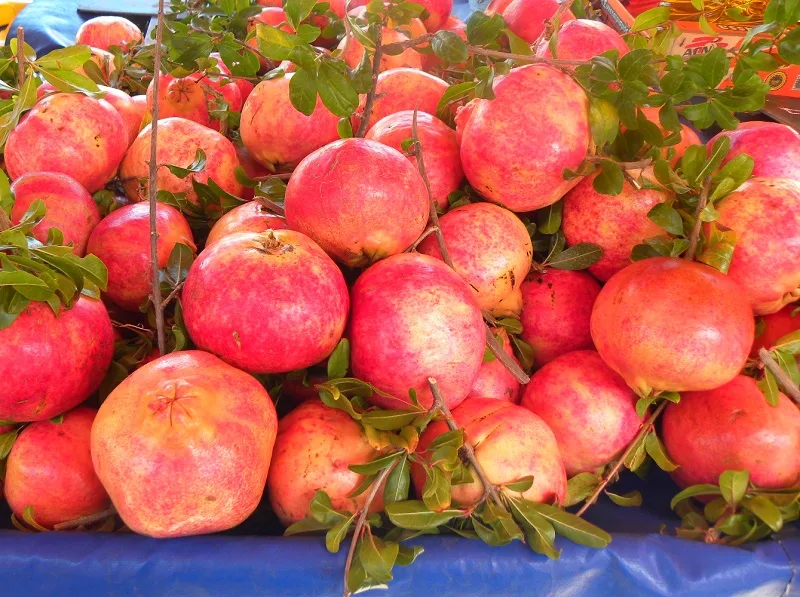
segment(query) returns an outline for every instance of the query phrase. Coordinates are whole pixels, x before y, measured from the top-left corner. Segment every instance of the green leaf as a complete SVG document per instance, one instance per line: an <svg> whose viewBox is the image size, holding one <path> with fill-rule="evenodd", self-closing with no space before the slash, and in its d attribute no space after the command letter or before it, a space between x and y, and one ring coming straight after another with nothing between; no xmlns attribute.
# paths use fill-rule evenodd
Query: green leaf
<svg viewBox="0 0 800 597"><path fill-rule="evenodd" d="M780 366L789 376L795 385L800 385L800 370L795 355L781 350L775 350L773 355Z"/></svg>
<svg viewBox="0 0 800 597"><path fill-rule="evenodd" d="M289 83L289 89L290 101L295 109L307 116L312 115L316 107L317 95L317 76L316 72L305 68L299 68L291 77Z"/></svg>
<svg viewBox="0 0 800 597"><path fill-rule="evenodd" d="M517 35L509 28L505 28L501 31L507 38L511 53L528 56L533 55L532 47L529 43Z"/></svg>
<svg viewBox="0 0 800 597"><path fill-rule="evenodd" d="M600 164L601 170L593 180L593 188L599 193L607 195L619 195L622 191L624 180L624 176L622 170L618 164L610 160L603 160Z"/></svg>
<svg viewBox="0 0 800 597"><path fill-rule="evenodd" d="M774 347L768 347L778 349L787 353L795 355L800 353L800 329L791 333L781 337L775 342Z"/></svg>
<svg viewBox="0 0 800 597"><path fill-rule="evenodd" d="M186 280L190 268L194 261L194 252L190 247L182 243L176 243L171 252L168 261L166 269L166 273L173 288Z"/></svg>
<svg viewBox="0 0 800 597"><path fill-rule="evenodd" d="M284 532L284 536L289 536L297 534L310 533L316 533L330 528L330 525L321 523L313 517L308 517L289 526Z"/></svg>
<svg viewBox="0 0 800 597"><path fill-rule="evenodd" d="M407 566L413 563L419 555L423 553L424 549L420 546L408 546L400 544L399 550L397 558L395 562L396 566Z"/></svg>
<svg viewBox="0 0 800 597"><path fill-rule="evenodd" d="M751 512L768 526L775 532L780 531L783 525L783 518L777 506L766 497L761 495L749 497L745 497L740 501L743 508Z"/></svg>
<svg viewBox="0 0 800 597"><path fill-rule="evenodd" d="M514 518L524 527L526 540L530 548L537 553L544 555L552 559L558 559L560 551L555 548L555 530L552 524L539 514L531 507L532 501L511 499L510 504Z"/></svg>
<svg viewBox="0 0 800 597"><path fill-rule="evenodd" d="M407 500L410 487L410 464L407 456L404 455L388 476L385 484L383 497L385 506L391 504Z"/></svg>
<svg viewBox="0 0 800 597"><path fill-rule="evenodd" d="M683 221L677 210L667 203L659 203L652 208L648 213L648 218L656 224L672 234L678 236L682 236L684 231L683 228Z"/></svg>
<svg viewBox="0 0 800 597"><path fill-rule="evenodd" d="M349 368L350 362L350 344L348 338L342 338L328 359L327 368L328 379L337 379L345 377Z"/></svg>
<svg viewBox="0 0 800 597"><path fill-rule="evenodd" d="M766 400L769 405L774 407L778 406L779 400L779 392L776 378L770 369L764 369L764 378L756 383L764 395Z"/></svg>
<svg viewBox="0 0 800 597"><path fill-rule="evenodd" d="M203 172L205 169L207 160L205 152L201 149L197 148L194 160L185 168L169 164L165 164L166 168L176 177L183 179L189 176L189 174Z"/></svg>
<svg viewBox="0 0 800 597"><path fill-rule="evenodd" d="M555 203L543 208L536 212L538 230L543 234L555 234L561 227L563 207L563 198Z"/></svg>
<svg viewBox="0 0 800 597"><path fill-rule="evenodd" d="M46 301L54 296L54 292L50 288L43 280L25 271L18 270L16 271L0 271L0 287L11 287L27 299L38 301Z"/></svg>
<svg viewBox="0 0 800 597"><path fill-rule="evenodd" d="M719 480L719 485L722 496L729 506L735 508L745 496L749 483L749 472L746 470L727 470L720 475Z"/></svg>
<svg viewBox="0 0 800 597"><path fill-rule="evenodd" d="M358 107L359 98L357 93L348 77L343 73L329 60L322 60L319 66L317 86L318 92L323 103L331 112L340 117L349 117Z"/></svg>
<svg viewBox="0 0 800 597"><path fill-rule="evenodd" d="M354 137L351 121L349 118L340 118L337 124L337 132L341 139L350 138Z"/></svg>
<svg viewBox="0 0 800 597"><path fill-rule="evenodd" d="M794 27L778 44L778 53L781 58L790 64L800 64L800 28Z"/></svg>
<svg viewBox="0 0 800 597"><path fill-rule="evenodd" d="M642 503L642 494L638 491L632 491L626 494L617 494L607 491L605 491L606 496L615 504L624 507L639 507Z"/></svg>
<svg viewBox="0 0 800 597"><path fill-rule="evenodd" d="M611 536L605 531L575 515L550 505L530 502L535 511L551 523L557 533L578 544L596 548L603 548L611 542Z"/></svg>
<svg viewBox="0 0 800 597"><path fill-rule="evenodd" d="M288 22L294 30L297 30L303 20L304 20L309 16L317 1L318 0L286 0L283 6Z"/></svg>
<svg viewBox="0 0 800 597"><path fill-rule="evenodd" d="M645 448L647 452L661 469L667 471L667 472L675 470L679 466L671 461L667 454L663 444L657 435L655 431L651 431L646 437L645 442Z"/></svg>
<svg viewBox="0 0 800 597"><path fill-rule="evenodd" d="M665 6L659 6L648 10L640 14L635 18L633 26L631 28L631 33L641 31L655 27L670 20L670 8Z"/></svg>
<svg viewBox="0 0 800 597"><path fill-rule="evenodd" d="M310 503L310 511L313 517L320 523L331 526L348 517L350 513L345 514L339 511L334 509L330 497L324 491L318 490L315 494Z"/></svg>
<svg viewBox="0 0 800 597"><path fill-rule="evenodd" d="M480 539L489 546L504 546L511 542L511 539L503 534L502 531L490 525L489 526L482 524L475 516L472 519L473 528Z"/></svg>
<svg viewBox="0 0 800 597"><path fill-rule="evenodd" d="M645 68L649 66L654 57L652 52L648 49L635 49L626 54L619 60L618 69L620 79L630 84L638 79L641 75Z"/></svg>
<svg viewBox="0 0 800 597"><path fill-rule="evenodd" d="M426 480L423 488L422 495L423 501L427 507L434 511L440 511L449 507L451 500L451 488L450 483L443 471L438 467L434 467L426 469Z"/></svg>
<svg viewBox="0 0 800 597"><path fill-rule="evenodd" d="M391 570L397 558L399 550L399 544L395 542L385 542L371 533L367 533L361 540L359 548L359 558L368 576L375 581L380 582L389 582L392 578Z"/></svg>
<svg viewBox="0 0 800 597"><path fill-rule="evenodd" d="M446 121L451 117L450 112L450 105L455 102L472 95L478 84L477 80L456 84L448 87L437 104L437 115L441 120Z"/></svg>
<svg viewBox="0 0 800 597"><path fill-rule="evenodd" d="M563 251L546 263L546 266L561 270L569 270L573 271L586 269L595 263L602 257L603 253L602 249L598 245L591 243L579 243Z"/></svg>
<svg viewBox="0 0 800 597"><path fill-rule="evenodd" d="M298 37L274 27L267 25L258 23L256 26L256 35L259 51L267 57L275 61L281 61L289 59L293 48L303 43Z"/></svg>
<svg viewBox="0 0 800 597"><path fill-rule="evenodd" d="M451 446L455 448L460 448L464 443L465 437L463 429L459 428L444 433L433 440L428 447L428 451L432 452L443 446Z"/></svg>
<svg viewBox="0 0 800 597"><path fill-rule="evenodd" d="M0 435L0 460L3 460L7 458L17 438L19 430L15 429Z"/></svg>
<svg viewBox="0 0 800 597"><path fill-rule="evenodd" d="M325 542L327 550L331 553L338 553L342 540L346 537L354 519L355 519L355 513L348 518L343 519L331 528L326 534Z"/></svg>
<svg viewBox="0 0 800 597"><path fill-rule="evenodd" d="M606 100L593 97L591 99L589 116L592 135L594 141L600 148L607 143L611 143L616 137L619 131L619 115L616 107L610 102Z"/></svg>
<svg viewBox="0 0 800 597"><path fill-rule="evenodd" d="M401 452L395 452L376 458L376 459L364 464L351 464L348 468L354 472L363 475L370 475L375 474L388 467L404 453Z"/></svg>
<svg viewBox="0 0 800 597"><path fill-rule="evenodd" d="M40 70L43 78L61 92L83 92L88 94L101 96L103 94L96 83L88 77L69 70Z"/></svg>
<svg viewBox="0 0 800 597"><path fill-rule="evenodd" d="M362 422L375 428L382 431L394 431L410 425L419 414L420 412L404 410L371 410L362 415Z"/></svg>
<svg viewBox="0 0 800 597"><path fill-rule="evenodd" d="M490 17L482 12L473 12L466 22L466 29L467 39L470 45L484 46L493 42L498 38L505 27L505 21L500 15L496 14Z"/></svg>
<svg viewBox="0 0 800 597"><path fill-rule="evenodd" d="M441 30L435 33L431 41L431 47L435 55L447 62L455 64L465 62L469 57L469 53L466 42L460 36L454 32L445 30Z"/></svg>
<svg viewBox="0 0 800 597"><path fill-rule="evenodd" d="M429 510L421 500L409 500L394 503L386 506L385 511L392 523L399 527L412 530L423 530L439 526L447 522L455 517L459 517L464 514L458 509L449 509L438 512L433 512Z"/></svg>
<svg viewBox="0 0 800 597"><path fill-rule="evenodd" d="M85 45L76 45L54 50L36 60L35 64L40 68L48 70L66 70L70 71L75 70L91 59L92 55L89 47Z"/></svg>
<svg viewBox="0 0 800 597"><path fill-rule="evenodd" d="M670 507L674 510L679 503L687 499L699 496L720 496L721 494L720 488L716 485L710 484L700 484L698 485L691 486L681 491L673 497L670 503Z"/></svg>
<svg viewBox="0 0 800 597"><path fill-rule="evenodd" d="M534 481L534 476L530 475L521 478L514 482L505 484L505 488L511 491L522 493L526 491L531 488Z"/></svg>
<svg viewBox="0 0 800 597"><path fill-rule="evenodd" d="M563 505L569 507L577 504L589 497L599 484L601 480L596 474L589 472L584 472L576 475L568 480L567 493Z"/></svg>

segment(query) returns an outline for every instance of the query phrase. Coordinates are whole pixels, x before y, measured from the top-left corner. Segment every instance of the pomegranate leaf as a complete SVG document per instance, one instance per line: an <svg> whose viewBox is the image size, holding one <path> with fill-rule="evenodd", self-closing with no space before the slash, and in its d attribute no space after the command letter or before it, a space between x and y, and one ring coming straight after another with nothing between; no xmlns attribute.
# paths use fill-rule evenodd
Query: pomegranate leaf
<svg viewBox="0 0 800 597"><path fill-rule="evenodd" d="M656 27L668 21L670 17L670 8L666 6L657 6L641 13L635 19L631 31L632 33L642 31Z"/></svg>
<svg viewBox="0 0 800 597"><path fill-rule="evenodd" d="M387 505L407 500L410 487L410 463L408 457L403 455L387 478L384 490L383 497L384 505Z"/></svg>
<svg viewBox="0 0 800 597"><path fill-rule="evenodd" d="M584 472L576 475L568 480L567 493L563 503L563 507L569 507L577 504L583 501L591 495L601 481L599 476L590 472Z"/></svg>
<svg viewBox="0 0 800 597"><path fill-rule="evenodd" d="M670 503L671 509L675 510L679 503L694 497L701 496L721 496L721 490L717 485L709 484L699 484L688 487L681 491L673 497Z"/></svg>
<svg viewBox="0 0 800 597"><path fill-rule="evenodd" d="M406 501L396 502L387 506L385 510L390 520L395 526L406 529L415 530L424 530L440 526L455 518L463 515L462 511L457 509L447 509L440 512L433 512L420 500L408 500Z"/></svg>
<svg viewBox="0 0 800 597"><path fill-rule="evenodd" d="M342 520L332 527L326 534L325 542L327 550L331 553L338 553L341 542L346 537L356 515L354 514L348 518Z"/></svg>
<svg viewBox="0 0 800 597"><path fill-rule="evenodd" d="M340 117L348 117L358 108L359 96L349 78L333 60L323 59L319 65L317 88L323 104L334 114Z"/></svg>
<svg viewBox="0 0 800 597"><path fill-rule="evenodd" d="M505 21L500 14L491 15L491 17L482 12L476 12L470 15L466 22L466 33L468 41L471 45L476 45L480 46L489 44L497 40L506 25Z"/></svg>
<svg viewBox="0 0 800 597"><path fill-rule="evenodd" d="M760 495L756 495L751 497L744 497L741 502L742 507L751 512L766 524L772 531L776 532L780 531L783 526L783 518L777 506L770 501L767 497Z"/></svg>
<svg viewBox="0 0 800 597"><path fill-rule="evenodd" d="M436 56L447 62L455 64L465 62L469 56L469 52L466 44L462 38L457 34L451 31L441 30L436 33L431 41L431 47Z"/></svg>
<svg viewBox="0 0 800 597"><path fill-rule="evenodd" d="M383 431L393 431L398 430L411 424L418 417L419 411L397 410L370 410L362 415L361 420L364 424L370 425L376 429Z"/></svg>
<svg viewBox="0 0 800 597"><path fill-rule="evenodd" d="M350 344L348 338L342 338L337 345L328 359L327 368L328 379L337 379L345 377L350 365Z"/></svg>
<svg viewBox="0 0 800 597"><path fill-rule="evenodd" d="M722 473L719 477L719 486L724 499L730 507L735 508L745 496L749 483L749 472L746 470L729 470Z"/></svg>
<svg viewBox="0 0 800 597"><path fill-rule="evenodd" d="M563 270L570 270L572 271L585 269L597 262L603 256L603 251L598 245L591 243L579 243L563 251L544 264L545 266Z"/></svg>
<svg viewBox="0 0 800 597"><path fill-rule="evenodd" d="M614 503L623 507L639 507L642 503L642 494L638 491L632 491L626 494L616 494L609 491L605 491L605 495Z"/></svg>
<svg viewBox="0 0 800 597"><path fill-rule="evenodd" d="M779 392L776 378L770 369L764 369L764 378L756 383L763 393L768 404L774 407L778 406L779 400Z"/></svg>
<svg viewBox="0 0 800 597"><path fill-rule="evenodd" d="M606 547L611 541L611 537L607 532L575 515L560 509L552 505L528 502L533 510L546 519L552 524L557 534L561 535L578 544L596 548Z"/></svg>

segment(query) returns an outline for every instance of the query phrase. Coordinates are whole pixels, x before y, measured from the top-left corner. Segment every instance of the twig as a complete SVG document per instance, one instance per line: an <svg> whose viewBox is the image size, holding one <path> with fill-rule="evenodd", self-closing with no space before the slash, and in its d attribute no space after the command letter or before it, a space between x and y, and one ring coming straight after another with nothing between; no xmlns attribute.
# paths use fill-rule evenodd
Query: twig
<svg viewBox="0 0 800 597"><path fill-rule="evenodd" d="M407 49L430 42L435 35L432 33L428 33L418 37L404 41L387 44L383 46L384 53L388 53L401 52Z"/></svg>
<svg viewBox="0 0 800 597"><path fill-rule="evenodd" d="M390 466L382 470L376 478L361 508L354 530L347 556L344 572L344 586L343 597L350 597L352 594L348 587L348 578L356 547L364 531L366 520L369 514L369 509L377 494L388 476L394 469L397 465L400 459L396 459Z"/></svg>
<svg viewBox="0 0 800 597"><path fill-rule="evenodd" d="M638 443L649 433L657 419L668 404L668 400L663 400L648 419L641 425L638 433L630 443L609 472L604 477L602 481L591 495L577 512L577 516L582 516L591 505L595 503L601 494L610 483L615 480L623 466L625 461Z"/></svg>
<svg viewBox="0 0 800 597"><path fill-rule="evenodd" d="M261 204L264 207L271 212L282 217L285 217L285 209L275 202L264 196L260 195L255 195L254 200Z"/></svg>
<svg viewBox="0 0 800 597"><path fill-rule="evenodd" d="M519 63L536 64L548 64L553 66L570 67L580 66L590 64L590 61L570 60L562 60L536 56L532 55L517 54L487 49L477 46L469 45L468 50L473 54L508 60L512 60Z"/></svg>
<svg viewBox="0 0 800 597"><path fill-rule="evenodd" d="M618 166L624 170L641 170L653 164L653 158L648 158L643 160L626 162L618 161L614 161ZM592 155L594 156L587 156L585 159L586 162L597 164L602 162L609 161L609 158L602 156Z"/></svg>
<svg viewBox="0 0 800 597"><path fill-rule="evenodd" d="M167 297L163 300L161 304L162 308L166 307L177 295L185 284L185 280L178 283L173 289Z"/></svg>
<svg viewBox="0 0 800 597"><path fill-rule="evenodd" d="M112 506L109 508L97 513L84 516L68 521L54 525L53 529L57 531L68 530L72 530L84 526L90 525L104 520L116 514L116 509Z"/></svg>
<svg viewBox="0 0 800 597"><path fill-rule="evenodd" d="M150 237L152 280L152 302L155 312L157 341L160 354L166 354L165 333L165 327L159 276L158 250L157 213L157 138L158 134L159 90L162 50L164 11L164 0L159 0L154 57L153 86L153 97L157 99L153 103L151 128L149 174Z"/></svg>
<svg viewBox="0 0 800 597"><path fill-rule="evenodd" d="M372 81L370 89L367 95L358 130L355 137L364 137L367 131L376 96L378 78L380 71L380 65L383 49L381 44L382 40L383 30L385 23L381 22L377 28L375 49L373 54L372 75ZM364 52L367 51L365 46Z"/></svg>
<svg viewBox="0 0 800 597"><path fill-rule="evenodd" d="M502 503L496 486L490 482L485 472L475 456L474 448L466 435L461 449L462 453L475 471L484 488L484 492L481 502L490 499L496 503L500 504ZM449 429L453 431L460 429L454 418L452 413L446 405L444 398L438 384L434 378L429 377L428 382L434 399L432 410L440 410Z"/></svg>
<svg viewBox="0 0 800 597"><path fill-rule="evenodd" d="M13 226L13 224L4 209L0 208L0 232L7 230Z"/></svg>
<svg viewBox="0 0 800 597"><path fill-rule="evenodd" d="M780 366L767 349L762 347L759 351L759 357L764 366L771 371L787 395L796 403L800 406L800 390L790 377Z"/></svg>
<svg viewBox="0 0 800 597"><path fill-rule="evenodd" d="M265 176L257 177L250 179L254 181L261 182L266 181L272 178L276 178L284 181L288 181L292 175L292 173L277 173L271 174Z"/></svg>
<svg viewBox="0 0 800 597"><path fill-rule="evenodd" d="M696 210L694 215L695 219L692 231L689 240L689 246L683 257L686 261L693 261L695 257L701 229L702 225L702 221L700 217L701 212L706 206L709 194L711 182L711 177L707 177L704 183L702 192L698 199Z"/></svg>
<svg viewBox="0 0 800 597"><path fill-rule="evenodd" d="M551 18L544 21L545 26L538 37L531 46L534 52L538 52L542 43L548 43L554 32L554 23L561 18L564 14L571 6L571 2L564 0L560 2L558 9Z"/></svg>
<svg viewBox="0 0 800 597"><path fill-rule="evenodd" d="M20 92L25 81L25 71L26 65L24 33L24 27L20 26L17 29L17 49L18 71L18 81Z"/></svg>
<svg viewBox="0 0 800 597"><path fill-rule="evenodd" d="M430 184L425 167L422 144L419 139L417 125L417 109L415 108L412 121L412 136L414 143L414 148L411 154L415 156L420 174L424 181L429 199L429 210L432 227L435 231L438 246L444 262L455 271L440 225L435 201L432 195ZM516 379L520 383L527 384L531 379L504 350L487 325L486 330L486 343L492 353Z"/></svg>
<svg viewBox="0 0 800 597"><path fill-rule="evenodd" d="M405 250L405 252L414 252L417 248L426 238L432 234L437 232L438 228L434 226L429 226L420 236L410 247Z"/></svg>

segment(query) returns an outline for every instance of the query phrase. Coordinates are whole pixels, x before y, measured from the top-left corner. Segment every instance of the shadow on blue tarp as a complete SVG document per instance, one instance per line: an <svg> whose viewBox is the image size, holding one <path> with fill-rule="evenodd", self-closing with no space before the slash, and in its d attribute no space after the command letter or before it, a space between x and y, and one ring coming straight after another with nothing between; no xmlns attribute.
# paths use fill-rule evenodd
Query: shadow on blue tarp
<svg viewBox="0 0 800 597"><path fill-rule="evenodd" d="M681 596L687 595L710 596L750 595L784 597L800 595L797 567L800 563L800 538L795 528L784 531L778 539L743 548L704 545L658 534L663 524L669 534L678 521L669 511L668 502L676 490L662 473L644 487L630 475L623 484L644 489L645 505L640 509L624 509L603 501L589 511L588 519L615 534L610 548L596 551L559 540L562 555L559 561L546 560L519 543L498 549L455 537L425 537L415 542L424 546L426 551L410 568L398 568L388 595L454 596L579 595L624 597L650 595ZM329 554L320 538L287 538L251 535L279 532L268 512L261 512L227 535L160 541L128 534L27 534L0 530L0 597L74 596L78 597L111 596L207 597L248 596L293 597L341 594L345 553ZM77 0L37 0L21 13L13 26L24 25L27 41L40 54L71 44L84 17L77 12ZM457 1L455 13L463 18L470 12L467 3ZM8 510L0 506L0 521L8 521Z"/></svg>

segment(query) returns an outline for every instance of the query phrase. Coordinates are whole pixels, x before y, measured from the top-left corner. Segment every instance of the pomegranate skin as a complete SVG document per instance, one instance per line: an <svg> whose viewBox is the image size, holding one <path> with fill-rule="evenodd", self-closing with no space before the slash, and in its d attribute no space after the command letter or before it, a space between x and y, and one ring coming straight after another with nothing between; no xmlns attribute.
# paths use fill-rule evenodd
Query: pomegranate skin
<svg viewBox="0 0 800 597"><path fill-rule="evenodd" d="M339 118L328 110L319 98L312 114L308 117L295 109L290 100L290 82L295 73L289 73L283 77L260 82L251 93L244 105L241 118L241 138L250 155L262 165L278 169L295 167L301 160L314 151L339 139L337 127Z"/></svg>
<svg viewBox="0 0 800 597"><path fill-rule="evenodd" d="M531 45L544 30L546 22L554 16L559 6L559 0L513 0L509 2L493 2L495 11L501 13L512 32ZM575 18L568 9L559 19L562 25Z"/></svg>
<svg viewBox="0 0 800 597"><path fill-rule="evenodd" d="M62 310L57 318L46 303L32 302L10 326L0 331L0 420L24 422L45 420L63 413L79 404L96 390L109 368L113 355L114 345L113 330L108 313L102 302L82 296L67 310Z"/></svg>
<svg viewBox="0 0 800 597"><path fill-rule="evenodd" d="M150 240L150 203L135 203L117 209L99 223L89 238L87 250L101 259L108 269L108 285L104 297L125 310L136 311L152 292L152 274ZM156 229L159 234L157 246L158 265L160 269L167 266L171 252L178 242L195 249L192 233L187 220L178 210L166 204L158 203L156 207Z"/></svg>
<svg viewBox="0 0 800 597"><path fill-rule="evenodd" d="M522 338L533 347L535 363L540 366L567 352L593 348L589 325L593 305L600 291L600 285L588 274L578 271L565 271L550 269L542 273L533 271L521 286L522 296L522 305L521 322L523 326Z"/></svg>
<svg viewBox="0 0 800 597"><path fill-rule="evenodd" d="M482 362L467 399L476 398L503 400L512 403L519 402L520 384L504 365L498 359L487 362ZM519 366L520 364L513 351L509 337L504 328L496 328L491 330L493 334L500 335L504 352Z"/></svg>
<svg viewBox="0 0 800 597"><path fill-rule="evenodd" d="M707 265L675 258L657 257L636 262L612 277L601 291L595 303L591 318L591 335L598 352L605 362L625 379L629 386L642 396L652 391L695 391L712 389L730 381L742 370L753 341L754 319L746 298L733 280Z"/></svg>
<svg viewBox="0 0 800 597"><path fill-rule="evenodd" d="M282 373L304 368L320 362L332 352L341 338L345 327L349 305L348 290L341 272L333 261L308 237L292 230L270 230L263 233L242 232L226 236L204 250L191 267L182 295L185 323L192 339L198 348L214 353L235 366L252 373ZM269 317L265 317L265 305L269 305Z"/></svg>
<svg viewBox="0 0 800 597"><path fill-rule="evenodd" d="M237 232L263 232L270 229L286 229L286 224L283 218L270 212L257 201L250 201L232 209L220 218L213 226L206 240L206 246L209 246L224 236Z"/></svg>
<svg viewBox="0 0 800 597"><path fill-rule="evenodd" d="M542 419L527 409L504 401L476 399L469 399L453 410L452 414L458 426L464 429L465 435L475 448L475 455L490 482L496 484L506 484L530 475L534 477L533 485L520 495L533 502L560 503L566 494L567 479L554 434ZM473 471L474 482L452 486L452 499L455 506L468 507L479 503L483 493L483 486ZM430 424L420 438L417 453L424 453L433 440L448 430L446 423L440 420ZM411 474L416 493L421 494L426 476L422 466L412 464Z"/></svg>
<svg viewBox="0 0 800 597"><path fill-rule="evenodd" d="M217 532L231 528L245 520L259 504L264 490L277 428L277 418L272 400L258 381L210 354L199 351L182 351L161 357L136 370L113 391L101 406L91 431L91 452L95 469L122 520L132 531L154 537L175 537Z"/></svg>
<svg viewBox="0 0 800 597"><path fill-rule="evenodd" d="M282 524L288 526L311 515L310 504L317 490L324 490L331 499L334 508L354 512L365 503L368 491L354 498L348 497L365 478L350 470L348 465L365 464L379 456L379 452L370 445L362 428L344 411L327 407L318 398L301 404L280 420L267 487L271 505ZM378 512L383 510L382 490L370 506L370 512Z"/></svg>
<svg viewBox="0 0 800 597"><path fill-rule="evenodd" d="M590 60L594 57L610 50L617 50L619 58L628 53L628 47L621 35L616 31L604 23L587 19L576 19L563 23L558 32L556 53L559 60ZM548 45L544 47L543 55L549 58L553 57Z"/></svg>
<svg viewBox="0 0 800 597"><path fill-rule="evenodd" d="M759 348L764 348L771 349L779 339L800 329L800 314L792 314L798 308L798 304L789 304L779 311L773 314L766 315L760 318L763 322L763 332L759 335L757 335L750 353L751 358L758 358Z"/></svg>
<svg viewBox="0 0 800 597"><path fill-rule="evenodd" d="M579 179L565 180L562 173L565 168L576 169L586 155L591 138L588 117L588 99L583 90L567 75L547 65L531 65L514 69L494 85L495 100L476 99L459 111L456 120L460 132L462 165L469 183L485 198L516 212L530 211L553 204L578 183Z"/></svg>
<svg viewBox="0 0 800 597"><path fill-rule="evenodd" d="M100 16L88 20L81 25L76 35L75 43L79 45L86 45L103 50L108 51L111 46L118 46L126 52L132 43L142 41L142 33L136 25L129 20L119 16Z"/></svg>
<svg viewBox="0 0 800 597"><path fill-rule="evenodd" d="M417 135L423 147L426 170L432 196L438 208L443 210L448 207L448 195L459 188L464 177L457 140L456 133L443 122L434 116L423 112L417 112ZM412 138L413 110L404 110L384 117L370 128L365 138L382 143L403 153L402 144L405 139ZM416 156L408 156L408 160L416 167Z"/></svg>
<svg viewBox="0 0 800 597"><path fill-rule="evenodd" d="M351 362L354 375L394 397L390 398L376 394L369 400L383 408L403 408L409 405L409 390L415 390L419 403L428 408L433 402L427 378L436 378L448 407L457 406L468 395L481 364L484 351L485 331L480 310L467 284L440 260L416 253L402 253L375 264L362 274L353 288L351 317L348 335L351 343Z"/></svg>
<svg viewBox="0 0 800 597"><path fill-rule="evenodd" d="M531 240L526 227L516 215L501 207L488 203L472 203L451 210L440 218L439 222L454 268L471 287L481 309L488 310L519 288L530 270L533 252ZM419 252L442 259L435 235L430 235L418 247Z"/></svg>
<svg viewBox="0 0 800 597"><path fill-rule="evenodd" d="M102 512L110 506L110 499L94 471L90 451L90 434L96 411L89 408L79 408L64 414L61 424L45 420L36 422L24 428L15 442L8 457L5 482L6 499L18 519L23 520L23 511L29 506L33 506L35 522L50 529L55 525Z"/></svg>
<svg viewBox="0 0 800 597"><path fill-rule="evenodd" d="M241 196L243 186L236 180L235 172L239 162L235 147L231 141L218 132L191 120L176 117L160 119L158 125L157 162L164 165L159 168L157 174L157 189L174 193L185 193L189 201L196 204L199 200L192 184L193 180L205 184L211 179L223 190L235 196ZM126 194L132 202L145 201L148 196L148 184L151 126L147 125L139 134L128 150L120 167L120 174ZM182 180L166 169L166 164L188 167L195 159L198 148L206 154L206 168L201 172L193 173ZM140 179L146 181L140 185Z"/></svg>
<svg viewBox="0 0 800 597"><path fill-rule="evenodd" d="M736 249L727 275L739 284L740 288L747 296L756 315L775 313L788 303L795 301L800 297L800 186L800 180L772 178L752 178L724 199L718 207L719 215L718 222L736 232Z"/></svg>
<svg viewBox="0 0 800 597"><path fill-rule="evenodd" d="M592 472L616 459L637 434L641 421L635 411L637 396L627 385L624 380L604 363L597 352L587 350L567 353L551 361L534 374L526 387L520 404L542 418L554 433L569 478L581 472Z"/></svg>
<svg viewBox="0 0 800 597"><path fill-rule="evenodd" d="M103 188L114 176L127 148L128 135L123 119L114 107L104 100L97 100L82 94L56 93L41 100L26 114L19 124L9 135L4 155L6 168L11 179L15 180L24 174L34 172L59 172L71 176L89 192L93 193Z"/></svg>
<svg viewBox="0 0 800 597"><path fill-rule="evenodd" d="M726 470L749 470L751 482L758 487L769 489L795 486L800 480L800 411L786 396L780 393L777 407L769 406L754 379L743 376L737 376L729 382L713 390L683 393L679 404L668 404L662 419L662 438L670 458L680 466L670 474L680 487L704 483L717 483L719 475Z"/></svg>
<svg viewBox="0 0 800 597"><path fill-rule="evenodd" d="M583 179L565 196L563 208L562 229L568 244L573 245L586 242L597 244L603 251L602 257L587 269L595 278L604 282L631 263L630 256L633 247L648 238L663 235L663 229L650 220L646 214L656 205L667 201L670 197L667 193L653 189L635 189L628 181L624 181L622 192L618 195L604 195L594 190L593 184L596 174Z"/></svg>
<svg viewBox="0 0 800 597"><path fill-rule="evenodd" d="M749 154L754 160L753 177L770 177L789 178L800 182L800 133L787 125L777 123L758 122L754 123L742 123L735 131L723 131L709 141L707 145L710 149L716 140L723 134L731 139L731 148L723 160L723 164L742 154Z"/></svg>
<svg viewBox="0 0 800 597"><path fill-rule="evenodd" d="M47 243L49 228L57 228L62 232L65 244L72 244L76 255L84 257L89 236L93 229L100 223L101 217L96 204L89 193L74 179L64 174L48 172L26 174L18 178L11 187L15 200L10 216L13 223L18 224L31 204L40 199L45 205L47 210L44 219L31 230L32 235L42 243Z"/></svg>
<svg viewBox="0 0 800 597"><path fill-rule="evenodd" d="M289 228L302 232L317 242L326 252L345 265L361 267L388 256L402 252L420 236L428 220L429 202L425 185L416 168L399 152L380 143L363 139L351 138L334 142L309 155L294 172L287 186L285 200L286 220Z"/></svg>

